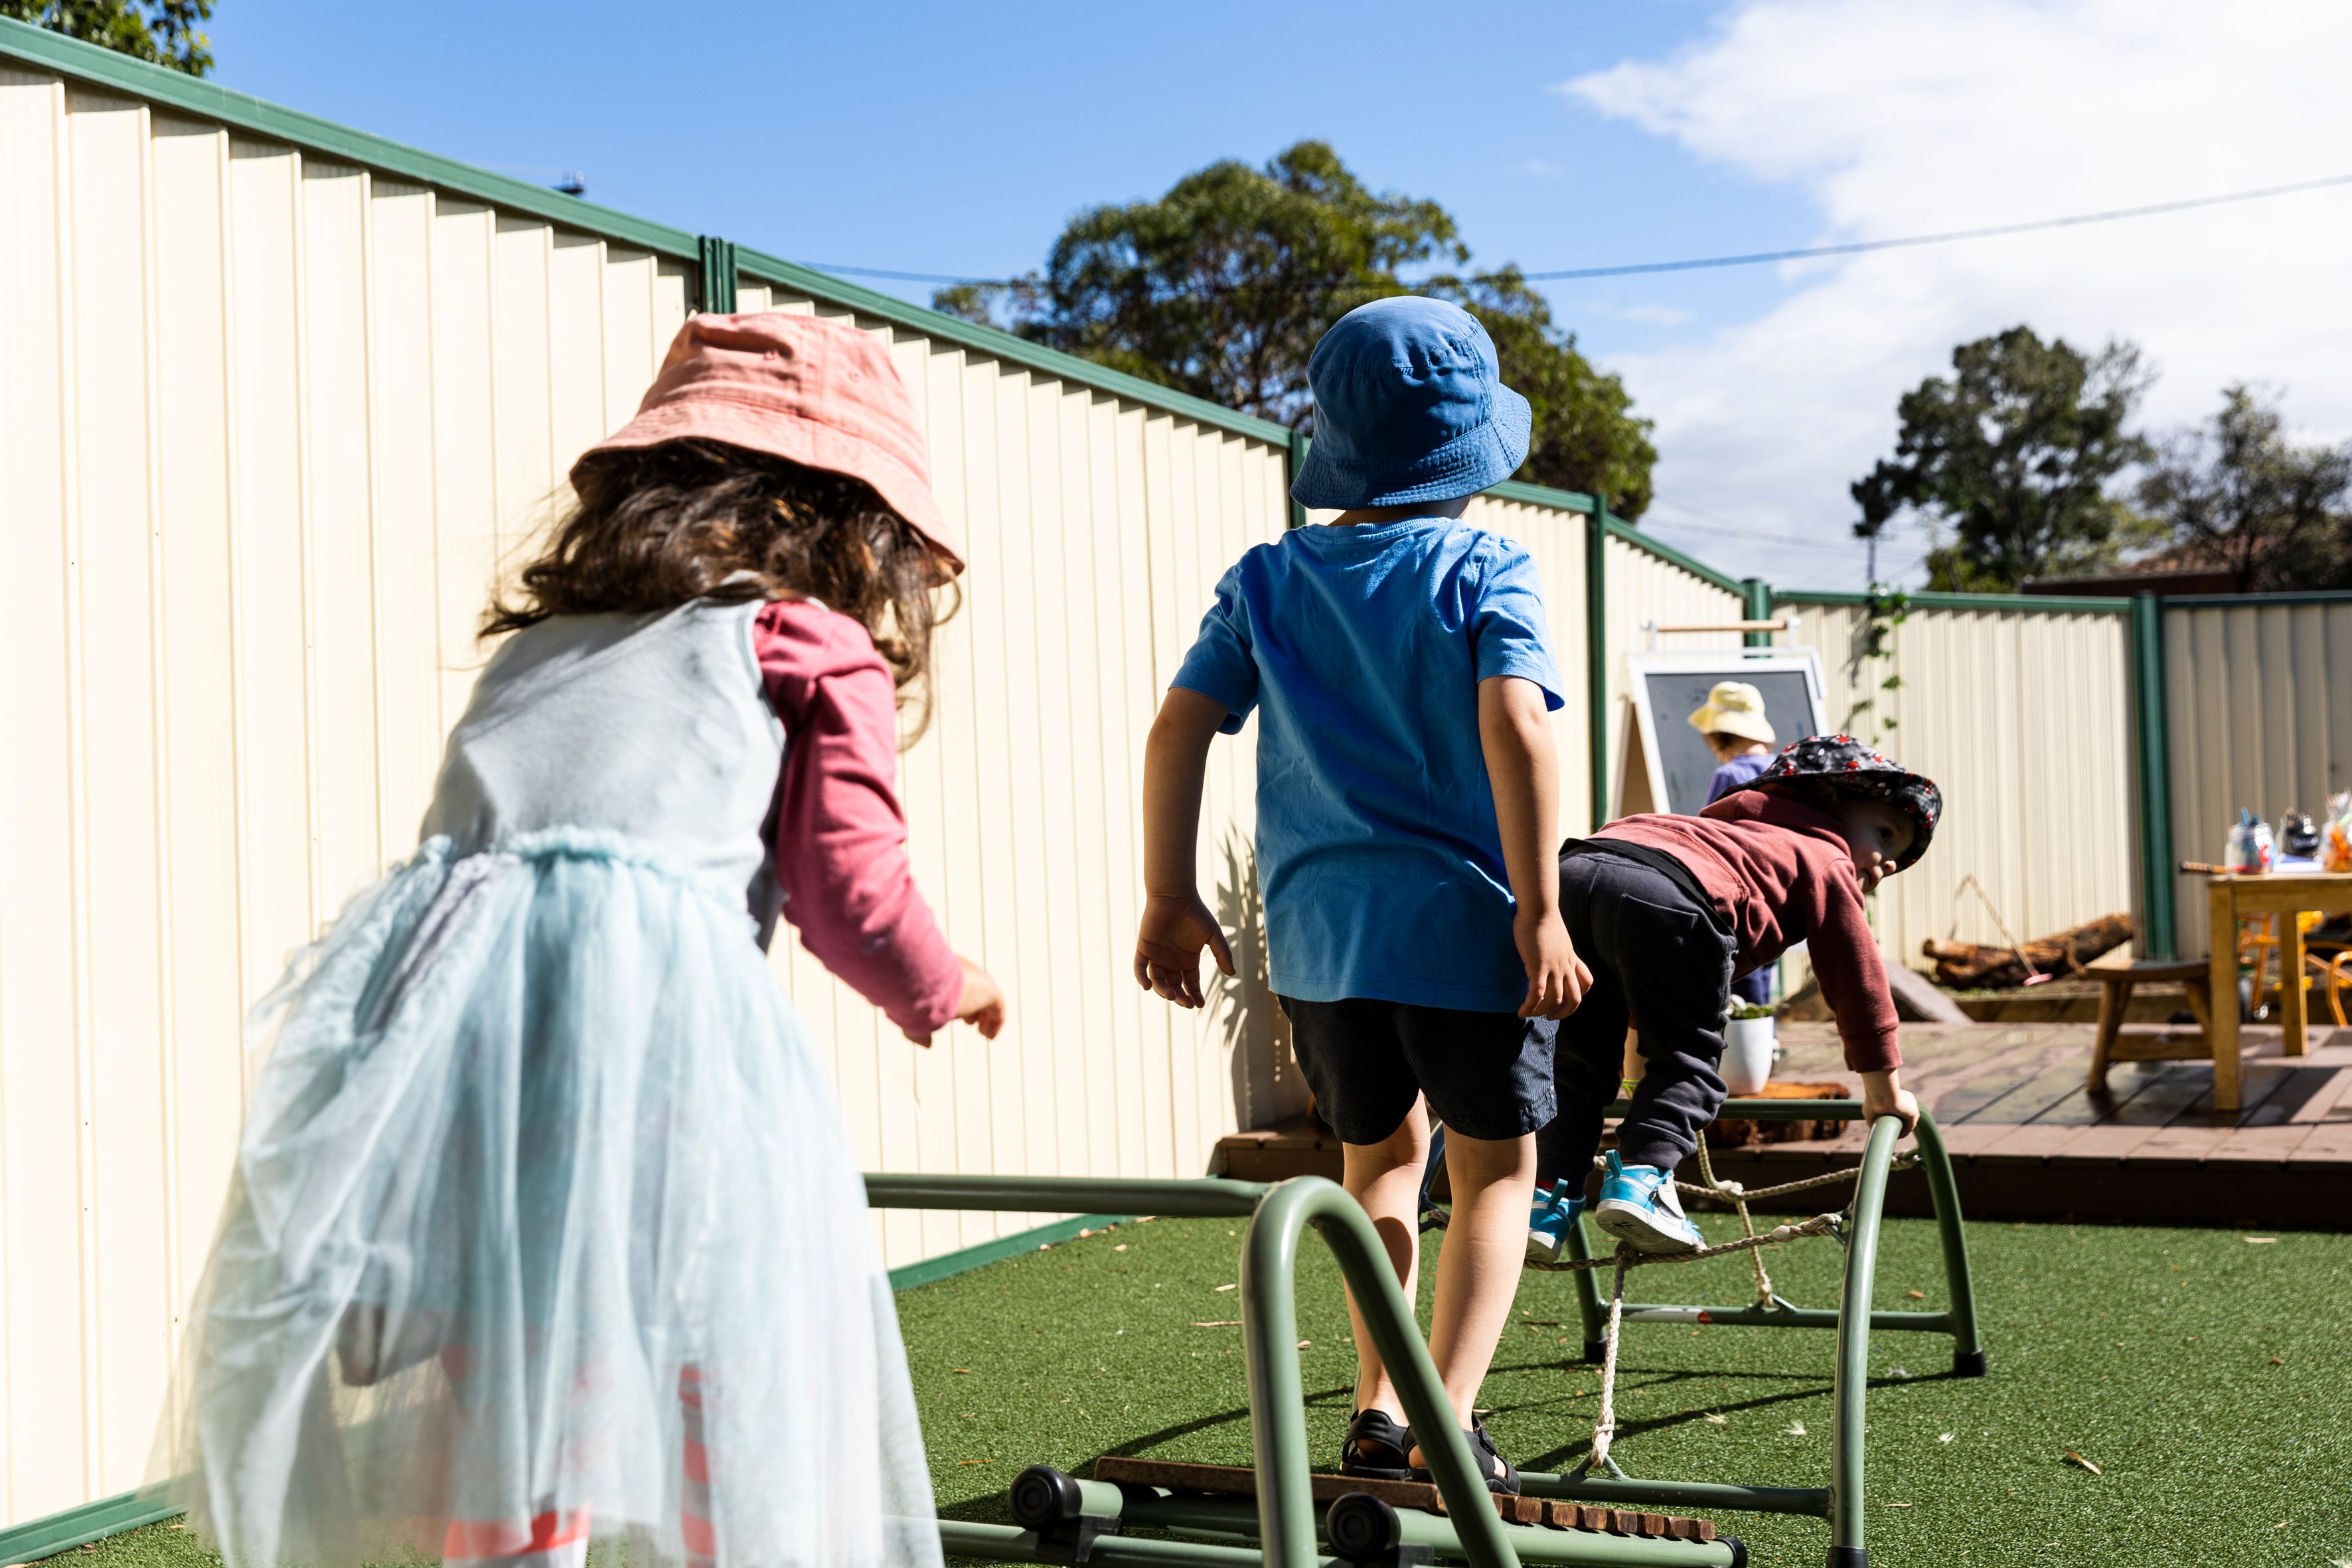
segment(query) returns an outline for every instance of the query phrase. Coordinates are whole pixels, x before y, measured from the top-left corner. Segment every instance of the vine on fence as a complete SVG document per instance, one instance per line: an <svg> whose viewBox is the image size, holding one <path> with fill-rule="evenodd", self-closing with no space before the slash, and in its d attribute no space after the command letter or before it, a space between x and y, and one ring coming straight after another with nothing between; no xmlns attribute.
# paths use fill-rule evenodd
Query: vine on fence
<svg viewBox="0 0 2352 1568"><path fill-rule="evenodd" d="M1868 738L1876 744L1897 727L1895 716L1878 708L1883 694L1891 707L1893 696L1903 686L1902 677L1893 669L1892 634L1907 617L1911 606L1908 594L1902 589L1874 582L1865 601L1863 618L1852 639L1846 668L1850 689L1854 695L1841 727L1846 733L1860 734L1864 719L1868 718L1874 727ZM1881 677L1880 667L1888 667Z"/></svg>

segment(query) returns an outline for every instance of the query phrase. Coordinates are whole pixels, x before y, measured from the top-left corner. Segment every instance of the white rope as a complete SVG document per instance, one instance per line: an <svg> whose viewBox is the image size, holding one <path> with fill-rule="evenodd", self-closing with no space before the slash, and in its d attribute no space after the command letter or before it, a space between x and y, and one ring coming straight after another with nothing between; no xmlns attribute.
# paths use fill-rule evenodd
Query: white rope
<svg viewBox="0 0 2352 1568"><path fill-rule="evenodd" d="M1608 1321L1604 1335L1604 1352L1600 1394L1600 1407L1591 1440L1590 1468L1605 1468L1616 1428L1613 1398L1625 1273L1631 1265L1632 1249L1621 1244L1618 1252Z"/></svg>
<svg viewBox="0 0 2352 1568"><path fill-rule="evenodd" d="M1813 1236L1833 1234L1841 1219L1837 1214L1822 1214L1799 1223L1784 1224L1760 1235L1682 1252L1655 1254L1634 1252L1621 1244L1617 1253L1606 1258L1585 1259L1564 1259L1555 1262L1529 1262L1527 1267L1543 1271L1578 1271L1616 1267L1622 1256L1627 1268L1656 1264L1675 1264L1706 1260Z"/></svg>
<svg viewBox="0 0 2352 1568"><path fill-rule="evenodd" d="M1728 1195L1735 1207L1745 1237L1752 1238L1756 1235L1748 1204L1748 1200L1739 1184L1722 1184L1712 1172L1706 1141L1703 1134L1696 1147L1704 1184L1699 1190L1717 1195ZM1750 1249L1757 1301L1761 1305L1769 1305L1773 1297L1773 1287L1761 1258L1760 1249Z"/></svg>
<svg viewBox="0 0 2352 1568"><path fill-rule="evenodd" d="M1633 1268L1652 1264L1693 1262L1746 1251L1750 1256L1759 1306L1770 1307L1777 1299L1761 1258L1761 1248L1810 1236L1834 1234L1841 1219L1836 1214L1821 1214L1799 1223L1780 1225L1759 1236L1756 1231L1748 1205L1762 1199L1855 1180L1860 1174L1859 1165L1750 1192L1736 1182L1723 1182L1714 1175L1703 1137L1696 1147L1702 1182L1675 1182L1678 1189L1731 1202L1745 1233L1738 1240L1676 1253L1643 1254L1621 1242L1612 1258L1528 1263L1528 1267L1549 1272L1613 1268L1612 1289L1604 1334L1599 1405L1585 1472L1606 1468L1617 1427L1614 1401L1626 1273ZM1917 1163L1918 1152L1915 1149L1891 1161L1890 1171Z"/></svg>

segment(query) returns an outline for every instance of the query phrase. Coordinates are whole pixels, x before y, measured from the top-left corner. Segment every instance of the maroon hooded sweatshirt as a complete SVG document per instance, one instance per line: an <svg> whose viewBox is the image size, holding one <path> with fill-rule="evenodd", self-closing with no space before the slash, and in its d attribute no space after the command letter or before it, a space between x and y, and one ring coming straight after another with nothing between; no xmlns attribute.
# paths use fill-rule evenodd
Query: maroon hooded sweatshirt
<svg viewBox="0 0 2352 1568"><path fill-rule="evenodd" d="M1807 942L1810 963L1835 1018L1850 1070L1885 1070L1900 1067L1896 1016L1880 953L1869 927L1851 854L1834 819L1822 811L1769 792L1746 788L1717 801L1698 816L1648 814L1620 818L1595 832L1594 838L1622 840L1671 855L1689 870L1718 910L1730 919L1738 946L1734 973L1743 973L1773 961L1796 942Z"/></svg>

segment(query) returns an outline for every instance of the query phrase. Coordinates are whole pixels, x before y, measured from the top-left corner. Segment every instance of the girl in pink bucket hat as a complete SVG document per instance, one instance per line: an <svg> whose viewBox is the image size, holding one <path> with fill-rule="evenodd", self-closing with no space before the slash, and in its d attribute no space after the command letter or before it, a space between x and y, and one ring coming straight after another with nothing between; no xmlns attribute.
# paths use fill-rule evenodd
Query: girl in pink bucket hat
<svg viewBox="0 0 2352 1568"><path fill-rule="evenodd" d="M949 947L911 879L895 780L902 700L925 718L935 595L962 565L929 485L914 406L880 343L847 324L772 313L689 320L634 420L578 460L574 507L482 626L505 636L453 732L415 856L357 897L257 1011L251 1026L268 1040L224 1221L195 1301L163 1471L234 1568L432 1557L525 1568L580 1568L591 1536L625 1536L633 1564L938 1564L940 1552L909 1380L853 1152L819 1048L762 957L777 918L919 1044L955 1019L994 1037L1006 1011L995 982Z"/></svg>

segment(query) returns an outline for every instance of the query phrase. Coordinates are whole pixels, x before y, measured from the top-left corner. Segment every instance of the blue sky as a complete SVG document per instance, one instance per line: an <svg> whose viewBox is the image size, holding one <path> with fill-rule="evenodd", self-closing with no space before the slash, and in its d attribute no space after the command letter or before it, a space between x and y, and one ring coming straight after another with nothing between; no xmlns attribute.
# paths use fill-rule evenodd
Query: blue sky
<svg viewBox="0 0 2352 1568"><path fill-rule="evenodd" d="M564 5L413 3L397 8L224 0L210 29L221 83L436 151L539 179L580 169L596 201L805 261L998 276L1035 267L1066 216L1084 205L1150 195L1219 156L1258 162L1299 137L1324 137L1372 184L1444 202L1481 263L1563 268L1787 247L2027 217L2338 172L2264 153L2249 179L2230 158L2173 159L2092 104L2053 123L2016 62L2070 52L2106 71L2140 47L2149 78L2213 63L2210 30L2149 36L2141 9L2109 0L1914 8L1856 0L1313 5L1277 4L740 6L726 12L585 0ZM1863 571L1843 484L1891 445L1895 396L1942 363L1954 341L2024 320L2091 341L2112 333L2207 346L2230 324L2188 319L2210 279L2162 279L2151 297L2125 299L2082 270L2178 242L2179 227L2134 237L2010 242L1991 263L1977 251L1554 285L1557 314L1660 421L1658 532L1730 570L1818 586L1859 586ZM2242 334L2178 392L2179 417L2202 411L2224 374L2312 380ZM1917 529L1890 550L1887 575L1916 575ZM2286 147L2307 126L2263 124L2253 131ZM2027 132L2042 139L2039 163L2014 143ZM877 284L924 300L927 285Z"/></svg>

